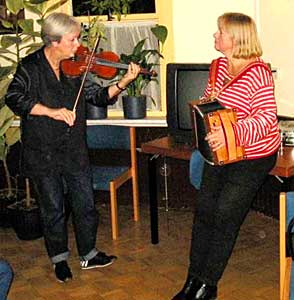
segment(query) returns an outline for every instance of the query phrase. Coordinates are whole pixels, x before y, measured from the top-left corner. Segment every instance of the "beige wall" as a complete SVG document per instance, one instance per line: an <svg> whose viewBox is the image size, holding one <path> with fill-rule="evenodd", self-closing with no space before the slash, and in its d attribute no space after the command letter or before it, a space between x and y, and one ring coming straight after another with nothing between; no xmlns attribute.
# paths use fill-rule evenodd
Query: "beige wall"
<svg viewBox="0 0 294 300"><path fill-rule="evenodd" d="M212 35L216 29L216 17L226 11L236 11L248 14L254 18L256 22L264 52L263 58L273 66L276 70L275 76L276 92L276 96L279 114L294 117L294 95L293 91L294 79L293 57L294 49L294 36L293 32L294 24L294 0L288 0L198 0L170 0L173 5L173 18L172 22L173 38L173 60L179 62L209 62L214 58L219 55L213 48L213 40Z"/></svg>
<svg viewBox="0 0 294 300"><path fill-rule="evenodd" d="M220 55L220 54L215 51L213 45L214 45L213 34L216 31L217 27L216 21L218 16L229 11L236 11L248 14L255 19L256 4L256 0L173 0L173 21L174 43L174 58L176 62L211 62L212 59Z"/></svg>
<svg viewBox="0 0 294 300"><path fill-rule="evenodd" d="M278 114L283 115L294 117L294 94L293 90L294 82L294 64L293 60L294 48L294 35L293 31L294 25L294 0L260 0L260 25L262 30L260 34L264 52L264 56L277 70L275 77L276 87L276 96L278 107Z"/></svg>

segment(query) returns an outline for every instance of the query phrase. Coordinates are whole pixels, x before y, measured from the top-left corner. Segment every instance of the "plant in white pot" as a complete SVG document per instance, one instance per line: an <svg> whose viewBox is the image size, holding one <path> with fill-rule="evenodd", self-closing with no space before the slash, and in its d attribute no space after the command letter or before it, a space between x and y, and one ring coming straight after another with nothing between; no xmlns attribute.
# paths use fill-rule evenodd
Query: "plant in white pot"
<svg viewBox="0 0 294 300"><path fill-rule="evenodd" d="M128 119L140 119L146 117L146 107L147 95L144 95L144 90L151 81L158 82L156 75L152 70L157 65L160 58L163 58L162 53L163 46L166 40L168 32L166 27L163 25L157 25L151 29L152 32L157 39L159 43L160 49L145 49L144 46L147 38L140 41L135 45L131 54L120 54L120 62L127 64L133 62L141 66L141 68L147 72L142 73L132 82L126 87L126 95L122 95L123 103L124 117ZM126 70L120 70L119 75L120 79L126 72ZM150 98L153 102L154 104L154 99Z"/></svg>

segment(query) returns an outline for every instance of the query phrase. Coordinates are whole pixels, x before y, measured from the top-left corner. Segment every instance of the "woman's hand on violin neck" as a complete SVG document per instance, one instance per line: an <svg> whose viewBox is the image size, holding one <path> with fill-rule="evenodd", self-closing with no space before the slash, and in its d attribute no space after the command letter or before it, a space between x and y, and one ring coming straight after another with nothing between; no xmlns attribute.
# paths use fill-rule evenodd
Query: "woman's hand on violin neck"
<svg viewBox="0 0 294 300"><path fill-rule="evenodd" d="M63 121L64 122L70 126L73 126L76 118L76 113L65 108L56 108L58 109L53 108L49 108L48 118L49 117L59 121Z"/></svg>
<svg viewBox="0 0 294 300"><path fill-rule="evenodd" d="M110 86L108 90L109 97L110 99L118 94L127 88L128 84L135 80L139 74L141 70L140 66L136 64L132 63L130 63L128 67L128 71L127 72L121 79L121 80L114 85Z"/></svg>
<svg viewBox="0 0 294 300"><path fill-rule="evenodd" d="M122 78L119 83L119 86L122 88L126 88L128 84L132 82L132 81L136 79L139 74L141 70L141 68L140 66L136 64L131 62L128 67L128 71L127 72Z"/></svg>

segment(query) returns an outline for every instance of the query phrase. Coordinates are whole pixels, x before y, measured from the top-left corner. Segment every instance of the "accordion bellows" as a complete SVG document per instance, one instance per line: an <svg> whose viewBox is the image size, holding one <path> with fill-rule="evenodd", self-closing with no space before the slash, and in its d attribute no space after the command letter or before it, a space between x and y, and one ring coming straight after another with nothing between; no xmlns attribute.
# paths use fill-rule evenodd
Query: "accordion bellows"
<svg viewBox="0 0 294 300"><path fill-rule="evenodd" d="M224 107L215 99L201 99L190 102L190 105L192 117L192 127L194 135L194 146L198 149L205 160L212 165L222 165L239 161L245 159L245 154L244 147L237 145L234 132L233 125L237 120L235 111L232 109L228 109ZM222 126L226 140L226 145L215 151L212 151L205 139L206 135L210 132L213 126Z"/></svg>
<svg viewBox="0 0 294 300"><path fill-rule="evenodd" d="M217 95L219 95L228 87L239 79L249 70L253 67L257 67L258 66L270 71L270 69L263 62L253 62L244 67L238 74L224 85L223 85L221 89L217 91L215 89L216 78L219 60L217 59L212 61L209 81L211 85L211 93L209 97L196 100L189 103L190 105L192 117L192 127L195 139L194 143L196 147L200 152L205 160L212 165L222 165L231 163L246 159L244 147L237 145L234 132L233 126L237 121L237 117L236 112L232 109L226 108L221 105L217 99ZM212 151L205 139L206 135L210 132L213 126L222 126L226 141L226 145L215 151Z"/></svg>

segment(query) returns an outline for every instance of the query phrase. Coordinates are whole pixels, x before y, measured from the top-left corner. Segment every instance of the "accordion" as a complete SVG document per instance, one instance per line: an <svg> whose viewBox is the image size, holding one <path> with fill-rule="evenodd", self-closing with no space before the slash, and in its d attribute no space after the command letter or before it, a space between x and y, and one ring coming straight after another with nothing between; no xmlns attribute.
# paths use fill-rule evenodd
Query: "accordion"
<svg viewBox="0 0 294 300"><path fill-rule="evenodd" d="M244 147L236 145L236 141L234 133L233 126L237 119L235 111L232 109L227 109L220 104L217 99L210 99L202 98L202 99L193 101L189 103L191 111L192 128L194 139L193 145L199 150L205 161L213 165L223 165L239 161L245 159ZM215 151L212 151L205 139L206 135L210 132L213 126L222 126L226 141L226 145Z"/></svg>

